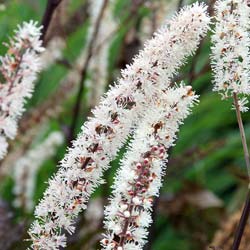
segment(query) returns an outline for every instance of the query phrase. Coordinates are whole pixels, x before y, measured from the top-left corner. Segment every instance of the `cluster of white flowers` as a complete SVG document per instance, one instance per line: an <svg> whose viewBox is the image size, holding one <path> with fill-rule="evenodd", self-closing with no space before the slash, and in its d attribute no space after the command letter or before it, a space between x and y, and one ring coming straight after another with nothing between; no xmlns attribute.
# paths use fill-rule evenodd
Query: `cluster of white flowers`
<svg viewBox="0 0 250 250"><path fill-rule="evenodd" d="M15 137L17 129L17 122L24 110L25 99L31 97L37 74L40 70L40 60L38 54L44 50L42 47L42 43L39 39L41 34L40 32L41 28L37 27L37 23L31 21L28 23L24 22L22 26L19 26L15 32L15 36L10 42L8 46L8 51L6 55L0 58L1 65L0 66L0 71L1 75L4 80L0 84L0 159L3 158L7 151L8 144L6 138L12 139Z"/></svg>
<svg viewBox="0 0 250 250"><path fill-rule="evenodd" d="M145 114L143 121L138 127L133 141L130 146L128 151L121 163L121 167L116 176L110 203L106 208L105 213L105 226L107 233L102 241L103 249L110 250L142 250L147 238L147 229L152 221L151 216L153 197L158 196L162 178L166 165L168 155L167 151L174 143L179 126L190 112L190 108L197 99L192 90L191 86L180 86L180 87L167 90L158 102L151 106Z"/></svg>
<svg viewBox="0 0 250 250"><path fill-rule="evenodd" d="M109 167L109 163L115 156L121 146L123 145L131 131L132 127L140 122L140 118L148 108L148 104L161 96L163 92L171 84L171 79L174 75L179 67L183 64L187 56L193 54L199 43L201 38L205 35L208 29L210 21L204 5L196 4L185 8L162 28L158 33L156 33L153 39L146 43L145 49L135 58L133 64L128 66L122 73L122 77L117 84L110 89L97 108L93 111L94 117L89 120L82 128L82 130L64 158L61 162L59 171L49 182L49 186L45 193L43 198L35 211L35 215L37 219L32 226L29 232L33 242L32 249L58 249L66 246L66 237L63 233L62 228L69 233L73 233L75 228L73 225L75 219L79 212L86 208L86 204L91 194L94 190L102 181L103 171Z"/></svg>
<svg viewBox="0 0 250 250"><path fill-rule="evenodd" d="M22 207L28 211L32 210L34 205L33 202L33 196L35 187L36 179L36 175L42 163L54 155L58 146L62 144L64 140L64 135L60 132L56 131L51 133L45 140L45 141L40 144L27 152L24 156L17 160L13 170L15 186L13 191L16 197L14 201L14 205L18 207Z"/></svg>
<svg viewBox="0 0 250 250"><path fill-rule="evenodd" d="M245 95L250 95L250 72L249 68L250 62L250 52L249 48L250 40L249 34L250 22L250 8L245 0L221 0L216 2L215 8L216 14L216 24L214 32L212 36L212 53L211 57L212 61L211 65L214 75L214 90L222 94L222 98L232 97L233 93ZM244 96L240 101L240 108L242 112L247 111L247 100Z"/></svg>

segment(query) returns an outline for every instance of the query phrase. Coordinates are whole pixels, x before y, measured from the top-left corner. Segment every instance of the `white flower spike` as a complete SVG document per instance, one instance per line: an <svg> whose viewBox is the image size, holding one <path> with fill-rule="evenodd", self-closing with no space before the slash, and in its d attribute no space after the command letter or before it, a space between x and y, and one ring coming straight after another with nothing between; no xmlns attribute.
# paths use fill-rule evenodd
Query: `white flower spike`
<svg viewBox="0 0 250 250"><path fill-rule="evenodd" d="M129 149L121 163L121 167L116 176L111 198L110 203L106 208L105 213L105 227L107 231L105 237L101 242L104 250L110 250L125 249L142 250L147 238L147 229L152 221L151 214L153 197L158 195L167 161L168 153L169 148L174 145L179 126L188 115L191 108L197 100L197 96L193 92L191 86L182 86L175 89L168 89L158 102L154 105L146 112L143 120L137 129L133 142L130 144Z"/></svg>
<svg viewBox="0 0 250 250"><path fill-rule="evenodd" d="M36 175L40 167L46 160L50 158L56 153L56 149L64 142L64 136L60 131L55 131L48 135L48 137L41 143L30 150L23 156L17 160L13 170L13 174L15 183L14 190L13 189L15 196L14 205L18 207L23 207L25 210L30 211L34 208L33 200L33 196L35 188Z"/></svg>
<svg viewBox="0 0 250 250"><path fill-rule="evenodd" d="M200 40L207 32L210 20L207 14L205 5L201 4L195 4L185 8L162 28L153 39L146 43L145 48L134 60L133 64L128 66L122 73L122 77L115 86L110 89L97 108L93 111L94 117L86 122L77 138L60 164L60 169L56 175L49 181L49 186L35 212L37 220L32 226L29 232L33 242L32 249L58 249L61 247L65 247L66 237L63 233L62 228L72 234L74 220L81 211L86 208L86 205L91 194L102 181L103 171L109 167L109 162L114 158L120 147L124 144L134 125L139 123L139 119L148 107L148 104L161 96L163 91L170 85L171 79L179 68L184 62L187 56L192 55L199 44Z"/></svg>
<svg viewBox="0 0 250 250"><path fill-rule="evenodd" d="M24 22L22 26L18 26L14 37L7 46L8 47L8 51L6 55L0 58L0 72L4 81L0 83L0 157L1 160L7 152L8 142L7 144L7 139L13 139L16 135L18 121L24 110L24 106L26 99L31 97L37 75L41 68L39 54L44 50L40 38L41 32L40 34L41 27L38 27L36 22L31 21L28 23Z"/></svg>
<svg viewBox="0 0 250 250"><path fill-rule="evenodd" d="M250 22L250 8L245 0L221 0L216 2L215 7L216 17L216 24L214 32L212 36L212 47L211 62L214 78L214 91L218 91L222 96L224 98L232 97L233 93L240 94L241 99L240 106L241 111L244 112L248 110L246 106L247 102L246 98L243 97L250 94L250 72L249 68L250 62L250 52L249 48L250 40L249 34Z"/></svg>

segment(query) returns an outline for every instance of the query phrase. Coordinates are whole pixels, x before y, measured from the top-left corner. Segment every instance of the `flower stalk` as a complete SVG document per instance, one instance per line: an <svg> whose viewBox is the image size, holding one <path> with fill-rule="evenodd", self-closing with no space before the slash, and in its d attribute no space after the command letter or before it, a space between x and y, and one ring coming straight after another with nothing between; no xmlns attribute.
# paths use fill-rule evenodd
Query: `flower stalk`
<svg viewBox="0 0 250 250"><path fill-rule="evenodd" d="M236 114L238 124L240 133L241 140L243 148L245 161L248 175L249 181L250 183L250 166L249 153L246 138L245 132L242 120L242 118L239 105L237 93L233 93L233 97Z"/></svg>

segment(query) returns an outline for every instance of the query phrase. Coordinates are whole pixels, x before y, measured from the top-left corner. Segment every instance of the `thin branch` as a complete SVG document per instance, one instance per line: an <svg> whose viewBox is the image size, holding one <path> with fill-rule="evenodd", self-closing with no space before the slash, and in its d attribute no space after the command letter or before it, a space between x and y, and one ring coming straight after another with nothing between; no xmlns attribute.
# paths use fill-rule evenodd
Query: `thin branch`
<svg viewBox="0 0 250 250"><path fill-rule="evenodd" d="M109 1L104 1L102 8L95 26L94 33L90 42L85 63L81 72L81 83L79 87L79 88L75 105L73 111L73 117L70 129L68 140L68 146L74 138L75 131L77 120L77 118L79 114L81 103L82 95L83 93L85 80L89 63L90 60L92 56L92 54L97 53L101 46L101 44L105 43L111 36L112 38L113 31L107 38L107 40L105 39L96 49L94 45L95 44L95 40L99 30L100 22L104 13L104 10L108 2ZM130 15L124 20L130 21L133 16L137 13L140 6L142 6L145 1L146 0L139 0L135 2L131 9Z"/></svg>
<svg viewBox="0 0 250 250"><path fill-rule="evenodd" d="M105 9L108 3L108 0L104 0L101 10L98 17L94 28L94 32L88 46L87 54L85 62L83 67L81 71L81 78L79 87L76 100L75 105L73 109L73 116L70 128L68 139L68 144L69 146L71 142L74 138L75 131L78 117L82 101L82 97L84 88L87 71L91 57L92 57L95 41L99 31L101 21L103 17Z"/></svg>
<svg viewBox="0 0 250 250"><path fill-rule="evenodd" d="M130 11L127 17L113 30L105 37L99 45L94 49L94 53L98 53L102 46L102 44L106 43L111 39L124 27L129 27L131 22L133 22L133 17L137 15L138 9L144 4L146 0L141 0L137 2L136 1L135 5Z"/></svg>
<svg viewBox="0 0 250 250"><path fill-rule="evenodd" d="M240 132L241 139L243 148L245 161L247 169L249 180L250 182L250 164L248 148L246 140L246 138L243 124L240 110L238 101L238 97L236 93L233 93L233 96L234 104L236 112L237 120Z"/></svg>
<svg viewBox="0 0 250 250"><path fill-rule="evenodd" d="M85 1L68 19L66 23L64 25L63 31L65 36L69 36L79 29L87 20L89 17L88 6L89 2L87 1Z"/></svg>
<svg viewBox="0 0 250 250"><path fill-rule="evenodd" d="M55 11L59 5L63 0L48 0L47 3L46 9L44 15L42 19L42 23L40 24L44 27L42 29L41 40L44 41L45 37L47 32L52 19L53 15Z"/></svg>
<svg viewBox="0 0 250 250"><path fill-rule="evenodd" d="M74 67L70 61L65 58L60 58L62 59L58 59L57 58L56 63L63 66L67 69L71 69L71 71Z"/></svg>
<svg viewBox="0 0 250 250"><path fill-rule="evenodd" d="M233 250L238 250L241 242L242 236L243 235L246 224L249 217L250 209L250 190L248 187L248 191L244 207L237 230L235 235L233 244L232 249Z"/></svg>
<svg viewBox="0 0 250 250"><path fill-rule="evenodd" d="M248 186L248 191L245 203L244 209L243 209L239 224L235 235L232 250L238 250L241 242L242 236L243 235L247 220L249 218L250 208L250 186ZM250 165L248 148L243 124L240 110L239 105L237 93L233 93L233 96L234 104L236 112L237 120L240 132L241 139L243 148L245 161L247 169L249 180L250 183Z"/></svg>

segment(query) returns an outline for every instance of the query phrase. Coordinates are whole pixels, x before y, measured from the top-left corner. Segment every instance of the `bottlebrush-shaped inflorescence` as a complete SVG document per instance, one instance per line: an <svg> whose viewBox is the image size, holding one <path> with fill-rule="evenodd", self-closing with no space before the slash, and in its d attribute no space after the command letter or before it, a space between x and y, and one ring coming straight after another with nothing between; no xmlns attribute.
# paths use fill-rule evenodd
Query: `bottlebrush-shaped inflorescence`
<svg viewBox="0 0 250 250"><path fill-rule="evenodd" d="M249 36L250 20L250 8L245 0L222 0L216 2L215 8L216 14L216 24L212 40L213 45L211 58L212 60L212 68L214 75L214 90L222 94L222 98L232 97L233 93L242 94L239 104L241 111L246 111L249 109L245 106L247 102L245 95L250 95L250 73L249 69L250 61L250 52L249 48L250 40Z"/></svg>
<svg viewBox="0 0 250 250"><path fill-rule="evenodd" d="M13 139L16 135L17 127L17 123L24 110L24 106L26 98L30 98L32 94L35 80L36 80L37 74L40 70L40 60L38 54L43 51L42 43L39 39L41 34L40 32L41 28L36 25L38 24L32 21L28 23L24 22L15 32L15 35L8 45L8 51L4 57L0 57L0 72L3 79L0 83L0 159L3 158L7 151L8 144L6 138Z"/></svg>
<svg viewBox="0 0 250 250"><path fill-rule="evenodd" d="M98 185L102 182L101 178L104 170L109 167L109 163L115 156L120 147L124 144L133 126L139 122L142 115L147 108L148 110L148 104L161 97L162 93L171 83L171 79L174 75L179 67L183 64L186 57L193 54L198 45L200 40L207 32L210 20L208 16L204 5L195 4L184 9L163 27L160 31L156 33L154 38L145 44L145 48L134 60L132 65L127 66L122 72L122 77L115 86L110 89L97 108L93 111L94 117L85 123L82 130L64 158L61 162L59 171L49 182L49 186L45 193L43 198L35 211L35 215L37 219L32 226L29 232L33 242L32 247L35 249L58 249L66 246L66 237L61 229L74 233L74 220L81 210L86 209L86 204L91 194Z"/></svg>
<svg viewBox="0 0 250 250"><path fill-rule="evenodd" d="M110 203L106 208L105 213L105 227L107 231L105 238L101 241L104 250L142 250L147 238L147 229L152 221L151 214L153 197L158 195L167 161L168 154L168 150L174 143L179 126L190 112L190 108L197 99L192 90L191 86L181 86L175 89L169 89L165 92L160 101L151 106L145 114L144 119L137 129L134 140L131 144L127 153L121 163L121 167L116 176Z"/></svg>

